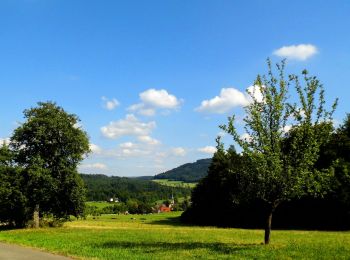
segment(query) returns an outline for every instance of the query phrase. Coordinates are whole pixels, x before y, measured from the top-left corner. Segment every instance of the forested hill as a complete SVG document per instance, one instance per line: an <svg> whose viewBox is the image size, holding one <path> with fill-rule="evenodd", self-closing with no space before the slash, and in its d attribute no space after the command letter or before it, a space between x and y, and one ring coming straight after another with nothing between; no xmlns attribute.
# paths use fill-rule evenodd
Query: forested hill
<svg viewBox="0 0 350 260"><path fill-rule="evenodd" d="M191 189L188 188L172 187L163 186L150 180L112 176L108 176L99 174L80 174L85 183L88 190L87 195L87 201L104 201L112 197L116 197L125 202L130 199L136 199L144 202L149 203L159 200L165 200L170 199L172 195L175 197L188 197L191 193Z"/></svg>
<svg viewBox="0 0 350 260"><path fill-rule="evenodd" d="M201 179L207 175L208 168L210 164L212 159L208 158L209 159L205 159L197 160L197 161L193 163L189 163L185 164L173 169L154 176L154 179L167 179L179 181L190 182L197 182Z"/></svg>

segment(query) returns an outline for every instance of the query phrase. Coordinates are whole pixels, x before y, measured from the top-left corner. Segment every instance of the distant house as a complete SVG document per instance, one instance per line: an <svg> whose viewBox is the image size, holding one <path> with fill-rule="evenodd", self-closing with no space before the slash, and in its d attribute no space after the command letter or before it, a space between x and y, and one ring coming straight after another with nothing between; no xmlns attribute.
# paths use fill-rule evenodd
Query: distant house
<svg viewBox="0 0 350 260"><path fill-rule="evenodd" d="M159 204L154 207L152 207L153 212L155 213L159 213L170 212L172 211L175 204L173 194L169 203L169 205L165 204Z"/></svg>
<svg viewBox="0 0 350 260"><path fill-rule="evenodd" d="M163 205L160 206L158 210L158 213L169 212L171 212L171 207L167 207L167 206L163 204Z"/></svg>
<svg viewBox="0 0 350 260"><path fill-rule="evenodd" d="M118 203L119 201L119 199L117 198L111 198L107 201L112 203L113 202Z"/></svg>

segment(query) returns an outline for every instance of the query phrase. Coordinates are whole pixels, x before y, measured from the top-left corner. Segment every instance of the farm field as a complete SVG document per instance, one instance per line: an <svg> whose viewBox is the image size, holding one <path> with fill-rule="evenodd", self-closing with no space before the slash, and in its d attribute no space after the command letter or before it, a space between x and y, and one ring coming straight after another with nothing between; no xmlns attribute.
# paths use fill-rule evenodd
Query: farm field
<svg viewBox="0 0 350 260"><path fill-rule="evenodd" d="M0 231L0 241L33 247L78 259L197 259L277 259L350 259L350 232L286 231L272 231L272 243L268 246L262 245L263 235L263 230L249 230L225 228L186 226L178 222L179 212L168 213L148 215L104 215L95 219L91 217L86 220L78 220L66 223L64 227L57 228L28 229Z"/></svg>
<svg viewBox="0 0 350 260"><path fill-rule="evenodd" d="M159 183L157 184L160 184L166 186L174 187L189 188L194 188L196 185L196 183L188 183L181 181L177 181L165 179L156 179L152 181Z"/></svg>

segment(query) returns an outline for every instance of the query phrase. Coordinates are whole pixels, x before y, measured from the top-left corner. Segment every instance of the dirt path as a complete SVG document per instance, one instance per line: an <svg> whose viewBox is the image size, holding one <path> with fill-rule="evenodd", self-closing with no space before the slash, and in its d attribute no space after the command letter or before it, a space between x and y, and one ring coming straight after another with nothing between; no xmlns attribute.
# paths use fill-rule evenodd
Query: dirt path
<svg viewBox="0 0 350 260"><path fill-rule="evenodd" d="M22 246L13 245L2 243L0 243L0 260L36 260L40 259L44 260L67 260L72 259L66 257L55 255L37 250L29 248L21 247Z"/></svg>

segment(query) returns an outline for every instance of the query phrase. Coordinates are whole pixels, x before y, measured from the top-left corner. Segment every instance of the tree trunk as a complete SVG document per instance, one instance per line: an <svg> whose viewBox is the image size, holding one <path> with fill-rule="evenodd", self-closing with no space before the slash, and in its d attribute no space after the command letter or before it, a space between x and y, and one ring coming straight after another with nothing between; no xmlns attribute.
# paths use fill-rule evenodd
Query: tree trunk
<svg viewBox="0 0 350 260"><path fill-rule="evenodd" d="M265 240L264 238L265 245L269 244L270 242L270 238L271 228L272 220L273 210L271 209L268 214L265 228Z"/></svg>
<svg viewBox="0 0 350 260"><path fill-rule="evenodd" d="M272 217L275 210L280 203L280 202L275 201L274 203L270 204L269 208L268 209L266 222L265 227L265 234L264 241L265 245L268 245L270 242L270 238L272 222Z"/></svg>
<svg viewBox="0 0 350 260"><path fill-rule="evenodd" d="M39 206L40 205L36 204L34 209L33 216L34 227L37 228L39 228L40 222L39 210Z"/></svg>

